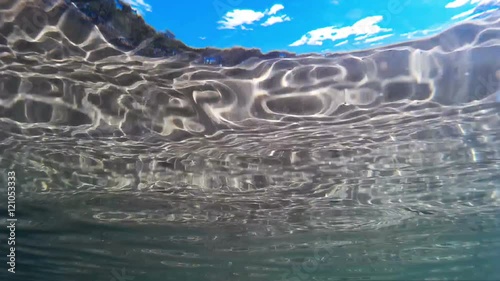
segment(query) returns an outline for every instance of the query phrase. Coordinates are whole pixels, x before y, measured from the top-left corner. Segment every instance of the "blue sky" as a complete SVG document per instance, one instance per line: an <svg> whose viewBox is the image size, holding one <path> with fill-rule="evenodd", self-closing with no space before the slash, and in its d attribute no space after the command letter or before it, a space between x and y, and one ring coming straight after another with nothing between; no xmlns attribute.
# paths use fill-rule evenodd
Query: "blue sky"
<svg viewBox="0 0 500 281"><path fill-rule="evenodd" d="M400 42L431 35L459 21L466 20L475 15L474 9L479 5L498 6L500 0L308 0L193 0L189 1L177 0L125 0L140 13L148 24L161 31L167 29L171 30L179 40L192 47L208 47L227 48L238 46L249 48L258 48L265 52L281 50L297 53L322 52L339 52L366 48Z"/></svg>

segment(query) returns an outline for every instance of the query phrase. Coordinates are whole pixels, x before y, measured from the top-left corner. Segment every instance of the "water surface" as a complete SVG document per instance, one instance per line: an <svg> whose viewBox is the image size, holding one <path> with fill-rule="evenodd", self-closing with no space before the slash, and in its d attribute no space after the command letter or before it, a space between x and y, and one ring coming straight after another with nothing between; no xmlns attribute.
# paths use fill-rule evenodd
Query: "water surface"
<svg viewBox="0 0 500 281"><path fill-rule="evenodd" d="M95 25L88 23L74 6L46 1L37 3L10 1L0 9L0 174L5 183L8 171L15 170L17 191L17 263L15 276L2 269L2 280L420 280L499 280L499 262L500 102L500 21L494 16L458 25L432 38L370 50L326 56L312 55L289 58L249 58L230 65L207 65L194 52L153 59L136 54L138 50L125 51L111 44ZM44 19L35 29L23 23L26 17ZM2 262L8 247L2 238ZM7 199L2 199L0 205L5 211ZM0 190L6 195L6 183Z"/></svg>

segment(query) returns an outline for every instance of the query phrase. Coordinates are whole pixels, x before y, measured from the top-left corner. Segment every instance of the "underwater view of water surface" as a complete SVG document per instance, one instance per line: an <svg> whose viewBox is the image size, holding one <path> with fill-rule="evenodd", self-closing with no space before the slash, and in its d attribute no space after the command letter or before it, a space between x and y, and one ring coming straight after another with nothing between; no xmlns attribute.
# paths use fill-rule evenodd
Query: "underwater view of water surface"
<svg viewBox="0 0 500 281"><path fill-rule="evenodd" d="M342 280L500 280L500 4L496 1L394 1L353 1L349 9L352 22L324 27L327 20L321 13L302 20L297 10L309 13L320 4L300 2L207 1L208 8L200 1L181 3L154 1L1 0L0 5L0 251L0 280L47 281L265 280L274 281ZM454 21L433 32L417 24L434 16L448 17L455 12ZM214 20L182 39L183 28L192 28L188 11L197 25L203 15L214 15ZM163 31L158 22L176 16L182 20L168 22L177 29ZM332 9L346 9L345 1L322 1ZM373 12L359 13L361 5L381 4ZM406 28L403 20L414 22L415 29ZM216 31L223 35L211 42ZM436 6L443 6L435 11L424 5ZM197 46L196 39L210 47Z"/></svg>

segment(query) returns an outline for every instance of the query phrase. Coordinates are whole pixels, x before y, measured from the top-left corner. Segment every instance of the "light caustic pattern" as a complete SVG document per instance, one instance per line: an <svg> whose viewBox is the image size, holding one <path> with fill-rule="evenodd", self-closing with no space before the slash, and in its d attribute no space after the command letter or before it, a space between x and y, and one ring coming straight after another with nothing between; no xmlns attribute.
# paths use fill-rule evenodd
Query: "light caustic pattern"
<svg viewBox="0 0 500 281"><path fill-rule="evenodd" d="M131 222L155 225L225 226L228 233L232 228L239 236L292 234L313 229L342 231L371 230L397 225L416 217L452 221L477 213L488 214L498 208L499 150L500 21L496 18L460 24L432 38L370 50L343 54L265 60L252 58L233 66L205 66L194 63L192 56L184 55L155 59L137 56L134 50L125 52L111 45L97 27L85 21L75 7L53 1L0 1L0 129L1 168L15 168L25 198L50 202L85 202L86 211L79 215L102 222ZM91 194L99 194L101 201L80 198L93 198Z"/></svg>
<svg viewBox="0 0 500 281"><path fill-rule="evenodd" d="M221 219L238 220L253 211L256 220L266 217L274 209L272 219L283 222L290 217L296 204L303 208L304 219L335 212L335 208L323 208L334 200L339 204L379 212L387 212L386 204L429 209L439 212L464 206L488 205L496 193L494 189L498 166L498 94L500 74L498 20L460 24L434 38L367 51L323 57L307 57L268 60L250 59L230 67L199 66L181 56L162 59L149 59L118 50L107 42L96 26L84 22L75 7L63 5L43 9L28 2L13 2L2 9L1 50L2 92L0 102L3 162L10 161L27 169L36 180L28 189L40 192L103 190L150 192L160 191L164 196L197 198L198 208L182 201L168 211L168 220L207 222ZM231 212L208 211L210 204L235 210ZM346 227L356 226L353 219L362 223L364 216L347 219ZM328 215L333 220L344 218Z"/></svg>

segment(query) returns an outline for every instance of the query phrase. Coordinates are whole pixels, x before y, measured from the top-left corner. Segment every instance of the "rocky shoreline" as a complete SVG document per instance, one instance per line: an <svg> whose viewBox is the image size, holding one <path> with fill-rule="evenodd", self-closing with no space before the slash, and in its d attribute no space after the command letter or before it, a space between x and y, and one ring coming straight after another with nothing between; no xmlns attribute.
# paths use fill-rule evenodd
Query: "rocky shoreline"
<svg viewBox="0 0 500 281"><path fill-rule="evenodd" d="M135 55L157 58L177 56L176 58L196 64L219 66L235 66L251 58L263 60L271 59L313 57L343 58L347 53L302 54L298 55L294 53L283 51L275 51L263 54L259 49L249 49L241 47L233 47L228 49L208 48L192 48L175 38L174 32L169 31L159 32L147 24L141 16L122 0L32 0L32 2L52 7L58 6L53 13L60 14L70 9L73 16L77 17L82 26L95 25L108 42L121 51L132 51ZM439 45L446 50L451 50L472 40L478 29L476 23L468 22L463 24L453 26L446 30L431 37L375 48L379 51L410 47L414 49L429 50ZM348 52L349 56L365 56L373 52L373 48ZM495 21L496 16L492 16L493 12L488 12L481 17L482 21ZM16 0L9 0L11 2L15 4Z"/></svg>
<svg viewBox="0 0 500 281"><path fill-rule="evenodd" d="M175 38L175 35L171 31L159 32L145 22L143 18L134 11L131 6L120 0L65 0L66 4L71 5L77 8L85 19L95 24L110 43L122 50L128 51L138 49L135 54L148 57L168 57L183 54L194 57L196 63L212 65L235 65L251 57L257 57L263 59L290 57L296 57L296 54L285 52L272 52L264 54L258 49L233 48L229 49L223 49L207 48L199 49L191 48Z"/></svg>

